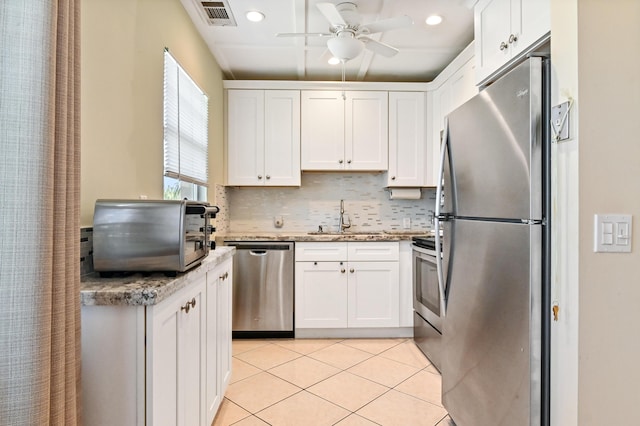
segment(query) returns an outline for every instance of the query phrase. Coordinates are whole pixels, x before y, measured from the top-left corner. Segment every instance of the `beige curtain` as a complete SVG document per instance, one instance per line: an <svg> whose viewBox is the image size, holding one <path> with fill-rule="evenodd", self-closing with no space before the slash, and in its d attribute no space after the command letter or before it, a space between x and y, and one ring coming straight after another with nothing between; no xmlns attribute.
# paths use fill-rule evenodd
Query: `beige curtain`
<svg viewBox="0 0 640 426"><path fill-rule="evenodd" d="M80 0L1 0L0 5L0 425L79 425L80 344L79 261L79 177L80 173L79 84L79 15Z"/></svg>

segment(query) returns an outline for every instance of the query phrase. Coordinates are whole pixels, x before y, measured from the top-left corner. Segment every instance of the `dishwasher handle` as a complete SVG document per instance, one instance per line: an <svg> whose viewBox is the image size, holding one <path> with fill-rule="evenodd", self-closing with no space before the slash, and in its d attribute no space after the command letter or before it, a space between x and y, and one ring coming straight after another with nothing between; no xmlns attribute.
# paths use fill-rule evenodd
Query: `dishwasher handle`
<svg viewBox="0 0 640 426"><path fill-rule="evenodd" d="M251 250L249 251L250 255L255 256L265 256L267 255L267 251L265 250Z"/></svg>
<svg viewBox="0 0 640 426"><path fill-rule="evenodd" d="M286 251L293 250L293 246L291 243L285 244L277 243L257 244L249 242L231 242L225 241L225 245L234 247L238 250L246 251L275 251L273 250Z"/></svg>

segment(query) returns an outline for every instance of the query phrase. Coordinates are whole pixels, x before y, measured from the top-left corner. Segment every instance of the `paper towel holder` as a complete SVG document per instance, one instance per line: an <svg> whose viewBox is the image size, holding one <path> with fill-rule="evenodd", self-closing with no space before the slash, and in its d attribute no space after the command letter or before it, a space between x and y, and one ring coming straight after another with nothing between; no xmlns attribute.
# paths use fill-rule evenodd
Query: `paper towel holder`
<svg viewBox="0 0 640 426"><path fill-rule="evenodd" d="M384 189L389 192L389 199L394 200L394 199L403 200L418 200L422 198L422 187L388 187Z"/></svg>

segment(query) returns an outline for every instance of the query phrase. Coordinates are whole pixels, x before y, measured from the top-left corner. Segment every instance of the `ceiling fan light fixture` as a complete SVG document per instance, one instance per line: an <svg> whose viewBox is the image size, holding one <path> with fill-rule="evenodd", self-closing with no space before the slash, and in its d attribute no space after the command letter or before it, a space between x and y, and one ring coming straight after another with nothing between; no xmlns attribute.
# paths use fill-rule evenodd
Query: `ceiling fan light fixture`
<svg viewBox="0 0 640 426"><path fill-rule="evenodd" d="M265 15L264 14L258 11L254 10L249 10L251 11L247 11L245 15L248 20L252 22L260 22L265 19Z"/></svg>
<svg viewBox="0 0 640 426"><path fill-rule="evenodd" d="M427 17L425 21L427 25L433 26L438 25L443 22L443 17L439 15L432 15L428 17Z"/></svg>
<svg viewBox="0 0 640 426"><path fill-rule="evenodd" d="M360 55L364 49L364 43L354 38L344 37L338 37L327 40L327 46L332 55L341 61L348 61Z"/></svg>

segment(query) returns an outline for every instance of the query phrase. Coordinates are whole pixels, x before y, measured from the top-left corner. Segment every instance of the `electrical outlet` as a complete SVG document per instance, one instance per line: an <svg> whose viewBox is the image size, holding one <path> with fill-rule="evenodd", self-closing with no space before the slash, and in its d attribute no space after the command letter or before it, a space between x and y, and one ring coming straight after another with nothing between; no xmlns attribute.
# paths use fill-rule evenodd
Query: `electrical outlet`
<svg viewBox="0 0 640 426"><path fill-rule="evenodd" d="M277 228L282 228L284 223L283 217L281 216L275 216L274 219L274 226Z"/></svg>
<svg viewBox="0 0 640 426"><path fill-rule="evenodd" d="M403 228L406 229L410 229L411 227L411 218L407 217L403 219Z"/></svg>

